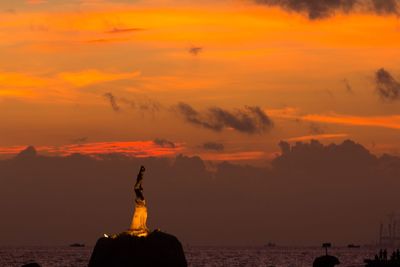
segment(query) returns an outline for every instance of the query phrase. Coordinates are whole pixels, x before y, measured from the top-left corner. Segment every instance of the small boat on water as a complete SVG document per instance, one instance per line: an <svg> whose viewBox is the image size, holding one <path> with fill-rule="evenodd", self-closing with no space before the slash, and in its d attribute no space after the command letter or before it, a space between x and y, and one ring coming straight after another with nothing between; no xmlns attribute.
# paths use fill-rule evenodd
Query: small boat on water
<svg viewBox="0 0 400 267"><path fill-rule="evenodd" d="M85 247L85 244L79 243L74 243L69 245L71 247Z"/></svg>
<svg viewBox="0 0 400 267"><path fill-rule="evenodd" d="M350 244L346 247L351 248L360 248L360 245Z"/></svg>

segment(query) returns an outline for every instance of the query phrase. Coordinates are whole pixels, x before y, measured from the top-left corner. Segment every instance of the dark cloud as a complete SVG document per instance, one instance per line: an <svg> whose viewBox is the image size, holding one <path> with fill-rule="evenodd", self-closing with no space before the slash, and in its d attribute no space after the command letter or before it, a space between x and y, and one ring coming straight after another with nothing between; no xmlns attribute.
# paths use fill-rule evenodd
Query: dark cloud
<svg viewBox="0 0 400 267"><path fill-rule="evenodd" d="M153 140L154 144L155 144L161 147L175 148L176 146L174 142L164 139L156 138L157 139Z"/></svg>
<svg viewBox="0 0 400 267"><path fill-rule="evenodd" d="M398 10L399 5L399 1L397 0L372 0L373 9L376 13L381 14L390 14L394 13L398 14L399 8Z"/></svg>
<svg viewBox="0 0 400 267"><path fill-rule="evenodd" d="M213 107L201 113L197 111L191 106L188 104L181 102L175 107L178 113L188 122L192 124L201 126L214 131L222 131L223 129L230 128L243 133L253 134L265 132L273 127L273 122L261 108L257 107L246 106L242 109L237 109L233 111L229 111L218 107Z"/></svg>
<svg viewBox="0 0 400 267"><path fill-rule="evenodd" d="M328 17L338 12L342 12L347 13L353 11L359 10L381 14L398 14L398 4L399 0L253 0L257 3L272 6L278 6L290 11L304 13L308 15L309 19L319 19Z"/></svg>
<svg viewBox="0 0 400 267"><path fill-rule="evenodd" d="M400 84L388 71L383 68L381 68L375 73L375 77L376 89L378 93L383 100L392 101L400 99Z"/></svg>
<svg viewBox="0 0 400 267"><path fill-rule="evenodd" d="M132 108L133 109L143 112L146 112L155 113L161 110L162 106L160 103L152 99L148 98L149 99L133 100L125 98L122 98L121 97L120 102L125 104Z"/></svg>
<svg viewBox="0 0 400 267"><path fill-rule="evenodd" d="M202 147L206 150L219 151L223 151L224 149L224 145L222 143L212 142L207 142L203 144Z"/></svg>
<svg viewBox="0 0 400 267"><path fill-rule="evenodd" d="M114 28L111 30L105 32L111 34L127 33L141 31L145 30L141 28Z"/></svg>
<svg viewBox="0 0 400 267"><path fill-rule="evenodd" d="M352 87L348 79L343 79L343 82L347 93L353 94L354 92Z"/></svg>
<svg viewBox="0 0 400 267"><path fill-rule="evenodd" d="M202 52L204 50L202 49L204 48L200 47L192 46L194 47L190 47L188 50L189 53L195 56Z"/></svg>
<svg viewBox="0 0 400 267"><path fill-rule="evenodd" d="M112 93L108 92L103 95L109 102L112 108L115 112L119 112L121 110L120 107L117 102L115 97Z"/></svg>
<svg viewBox="0 0 400 267"><path fill-rule="evenodd" d="M145 113L155 113L161 110L162 106L159 102L156 101L149 98L133 100L125 98L126 97L118 97L118 101L117 102L117 97L113 94L109 92L103 95L109 102L110 103L113 110L117 112L122 110L120 105L124 105L129 107L135 110Z"/></svg>
<svg viewBox="0 0 400 267"><path fill-rule="evenodd" d="M149 208L149 228L155 229L159 228L179 236L182 243L210 245L263 245L268 239L280 244L303 245L319 245L322 238L337 244L348 244L355 240L362 244L368 244L376 238L380 220L390 211L398 209L400 181L400 158L388 155L378 156L372 154L360 144L348 140L343 143L324 145L317 141L292 144L281 142L281 153L268 166L258 167L228 163L215 163L215 168L211 171L207 169L207 165L201 158L179 155L175 159L159 158L129 158L124 156L112 155L99 159L77 154L66 157L46 157L36 153L32 146L15 159L0 160L0 211L3 215L0 221L1 236L0 245L15 245L46 244L63 245L79 241L92 246L103 233L119 233L128 227L134 206L134 196L133 187L140 164L147 168L143 185ZM33 218L27 227L25 218Z"/></svg>

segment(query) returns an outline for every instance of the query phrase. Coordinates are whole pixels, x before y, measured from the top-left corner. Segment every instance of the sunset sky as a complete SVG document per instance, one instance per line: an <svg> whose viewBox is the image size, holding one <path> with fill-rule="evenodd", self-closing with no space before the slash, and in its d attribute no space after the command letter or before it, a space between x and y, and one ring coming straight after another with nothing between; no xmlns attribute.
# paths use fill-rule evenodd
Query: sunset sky
<svg viewBox="0 0 400 267"><path fill-rule="evenodd" d="M299 0L297 6L290 5L288 1L252 0L209 1L163 0L148 1L134 0L0 0L0 158L11 157L28 145L34 145L40 153L52 155L122 153L135 157L187 155L199 155L205 160L226 160L262 163L274 158L279 151L278 143L282 140L292 142L316 139L324 143L338 143L351 138L378 155L385 153L400 155L400 48L400 23L398 16L397 1L364 0L330 5L325 0L309 5Z"/></svg>

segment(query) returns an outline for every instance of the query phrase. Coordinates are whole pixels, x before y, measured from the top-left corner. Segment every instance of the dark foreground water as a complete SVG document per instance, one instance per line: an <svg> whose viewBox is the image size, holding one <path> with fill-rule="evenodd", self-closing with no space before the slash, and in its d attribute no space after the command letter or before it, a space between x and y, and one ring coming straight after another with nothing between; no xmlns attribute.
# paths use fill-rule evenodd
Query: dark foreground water
<svg viewBox="0 0 400 267"><path fill-rule="evenodd" d="M245 266L267 266L286 267L311 266L314 258L323 254L322 248L302 247L277 247L273 248L263 247L185 247L185 254L190 267L201 267L222 266L226 267ZM0 247L0 267L19 267L24 264L32 262L37 262L43 267L51 267L55 266L66 267L76 267L87 266L93 247L76 248L64 247ZM336 256L342 261L340 267L363 266L363 260L366 258L371 258L376 254L376 249L366 248L353 249L343 248L332 248L329 253Z"/></svg>

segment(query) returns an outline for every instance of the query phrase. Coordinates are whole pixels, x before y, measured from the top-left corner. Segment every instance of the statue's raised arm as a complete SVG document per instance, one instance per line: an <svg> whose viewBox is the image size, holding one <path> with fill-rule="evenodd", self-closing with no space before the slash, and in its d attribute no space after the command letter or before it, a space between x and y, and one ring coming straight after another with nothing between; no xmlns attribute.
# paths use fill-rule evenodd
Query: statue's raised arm
<svg viewBox="0 0 400 267"><path fill-rule="evenodd" d="M145 167L141 165L134 188L136 196L135 203L135 209L131 225L129 232L133 235L140 236L148 236L149 230L146 225L147 219L147 209L146 204L143 193L143 188L142 184L143 180L143 175L145 171Z"/></svg>
<svg viewBox="0 0 400 267"><path fill-rule="evenodd" d="M144 201L146 199L144 199L142 183L143 179L143 175L145 171L145 167L143 166L141 166L138 174L137 177L136 183L134 187L135 192L136 196L136 202L140 201Z"/></svg>

